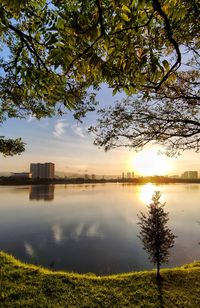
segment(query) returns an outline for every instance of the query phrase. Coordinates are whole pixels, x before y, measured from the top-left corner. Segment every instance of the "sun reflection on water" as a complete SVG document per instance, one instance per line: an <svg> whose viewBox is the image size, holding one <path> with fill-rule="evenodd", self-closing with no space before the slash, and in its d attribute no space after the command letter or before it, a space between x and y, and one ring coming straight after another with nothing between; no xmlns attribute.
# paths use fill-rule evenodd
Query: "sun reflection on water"
<svg viewBox="0 0 200 308"><path fill-rule="evenodd" d="M140 191L140 198L144 203L148 205L149 204L150 204L152 197L155 191L159 189L156 189L156 185L155 185L151 183L147 183L147 184L141 186Z"/></svg>

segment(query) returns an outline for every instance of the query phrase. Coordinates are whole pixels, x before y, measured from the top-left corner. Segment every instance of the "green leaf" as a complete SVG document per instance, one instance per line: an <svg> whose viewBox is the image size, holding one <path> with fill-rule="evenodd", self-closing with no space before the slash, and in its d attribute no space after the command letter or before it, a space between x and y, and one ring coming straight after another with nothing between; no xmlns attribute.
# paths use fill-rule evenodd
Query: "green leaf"
<svg viewBox="0 0 200 308"><path fill-rule="evenodd" d="M59 18L57 22L57 26L56 24L57 28L58 29L62 29L62 31L65 27L65 21L63 19Z"/></svg>
<svg viewBox="0 0 200 308"><path fill-rule="evenodd" d="M130 18L128 17L129 16L124 13L123 13L120 15L123 20L127 22L131 21L130 20Z"/></svg>
<svg viewBox="0 0 200 308"><path fill-rule="evenodd" d="M112 94L113 97L118 91L118 89L116 88L114 88Z"/></svg>
<svg viewBox="0 0 200 308"><path fill-rule="evenodd" d="M122 30L123 28L123 23L122 22L118 22L115 27L114 30L115 31Z"/></svg>
<svg viewBox="0 0 200 308"><path fill-rule="evenodd" d="M131 11L126 5L122 5L122 9L124 12L131 13Z"/></svg>
<svg viewBox="0 0 200 308"><path fill-rule="evenodd" d="M167 60L163 60L163 62L162 62L165 69L168 71L170 68L169 64Z"/></svg>

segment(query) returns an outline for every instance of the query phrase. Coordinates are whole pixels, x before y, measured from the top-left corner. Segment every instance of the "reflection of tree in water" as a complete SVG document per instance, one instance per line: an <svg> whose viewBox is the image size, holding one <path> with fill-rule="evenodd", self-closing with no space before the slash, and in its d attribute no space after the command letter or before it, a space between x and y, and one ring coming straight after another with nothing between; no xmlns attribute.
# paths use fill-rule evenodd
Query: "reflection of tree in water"
<svg viewBox="0 0 200 308"><path fill-rule="evenodd" d="M54 200L54 189L55 189L54 185L42 185L40 186L32 186L30 187L29 196L29 200L38 200L36 201L42 200L49 201Z"/></svg>

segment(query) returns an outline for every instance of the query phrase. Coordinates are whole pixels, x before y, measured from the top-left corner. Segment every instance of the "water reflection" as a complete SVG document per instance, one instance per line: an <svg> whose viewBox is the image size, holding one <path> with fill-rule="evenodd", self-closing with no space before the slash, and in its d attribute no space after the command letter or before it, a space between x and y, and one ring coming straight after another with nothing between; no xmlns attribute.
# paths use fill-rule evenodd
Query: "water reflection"
<svg viewBox="0 0 200 308"><path fill-rule="evenodd" d="M33 257L36 255L34 250L31 244L26 241L25 240L24 245L25 251L28 256Z"/></svg>
<svg viewBox="0 0 200 308"><path fill-rule="evenodd" d="M54 241L59 244L60 243L65 239L63 232L63 228L58 224L54 224L52 227L53 237Z"/></svg>
<svg viewBox="0 0 200 308"><path fill-rule="evenodd" d="M185 185L185 188L188 190L198 190L199 189L199 185L197 184L189 184Z"/></svg>
<svg viewBox="0 0 200 308"><path fill-rule="evenodd" d="M39 186L31 186L29 192L29 200L34 200L41 201L39 200L49 201L54 200L54 189L55 189L54 185L43 185Z"/></svg>
<svg viewBox="0 0 200 308"><path fill-rule="evenodd" d="M146 254L138 237L139 230L137 214L141 211L145 211L154 191L160 190L166 203L166 209L169 213L169 226L178 237L174 247L171 251L170 266L177 266L200 258L199 232L200 228L199 219L199 209L200 189L189 190L184 185L129 185L123 186L119 184L97 185L77 185L34 186L30 188L30 192L34 199L30 198L31 202L27 201L29 194L28 190L17 187L0 187L1 202L0 207L0 249L12 254L23 261L38 264L60 270L83 272L93 272L99 274L106 274L153 268L149 262ZM54 195L54 188L56 197L52 202L46 202L46 198L50 193ZM26 206L35 202L39 206ZM45 206L41 206L45 201Z"/></svg>
<svg viewBox="0 0 200 308"><path fill-rule="evenodd" d="M71 232L70 237L77 240L82 237L95 238L102 238L104 237L103 232L100 231L100 227L98 223L90 223L88 224L80 223L76 225Z"/></svg>
<svg viewBox="0 0 200 308"><path fill-rule="evenodd" d="M141 185L140 190L140 198L144 203L148 205L148 203L149 205L152 199L152 197L155 191L159 189L155 185L151 183L148 183L144 185Z"/></svg>

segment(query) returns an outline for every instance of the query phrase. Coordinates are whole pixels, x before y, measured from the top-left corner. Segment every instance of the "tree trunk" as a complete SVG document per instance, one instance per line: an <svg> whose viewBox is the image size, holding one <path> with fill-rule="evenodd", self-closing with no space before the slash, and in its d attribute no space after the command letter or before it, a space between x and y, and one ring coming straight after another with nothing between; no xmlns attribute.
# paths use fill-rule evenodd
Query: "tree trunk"
<svg viewBox="0 0 200 308"><path fill-rule="evenodd" d="M159 235L160 231L160 227L158 213L158 206L156 209L156 245L157 261L157 272L156 279L160 280L161 279L160 270L160 233Z"/></svg>
<svg viewBox="0 0 200 308"><path fill-rule="evenodd" d="M157 272L156 279L160 280L161 279L160 270L160 263L158 260L157 265Z"/></svg>

